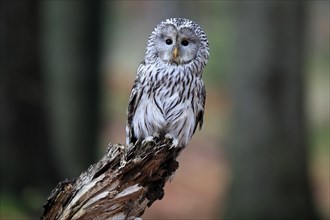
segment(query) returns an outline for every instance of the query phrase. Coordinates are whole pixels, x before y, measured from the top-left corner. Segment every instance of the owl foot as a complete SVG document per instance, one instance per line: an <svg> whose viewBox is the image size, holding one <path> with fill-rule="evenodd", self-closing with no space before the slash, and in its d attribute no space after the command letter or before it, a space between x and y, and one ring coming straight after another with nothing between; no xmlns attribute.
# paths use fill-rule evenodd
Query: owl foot
<svg viewBox="0 0 330 220"><path fill-rule="evenodd" d="M150 136L146 137L142 142L142 145L146 144L148 142L153 142L155 145L158 141L158 137Z"/></svg>
<svg viewBox="0 0 330 220"><path fill-rule="evenodd" d="M179 143L178 139L174 138L171 134L166 134L165 137L166 139L171 140L172 144L171 147L177 148L178 147L178 143Z"/></svg>

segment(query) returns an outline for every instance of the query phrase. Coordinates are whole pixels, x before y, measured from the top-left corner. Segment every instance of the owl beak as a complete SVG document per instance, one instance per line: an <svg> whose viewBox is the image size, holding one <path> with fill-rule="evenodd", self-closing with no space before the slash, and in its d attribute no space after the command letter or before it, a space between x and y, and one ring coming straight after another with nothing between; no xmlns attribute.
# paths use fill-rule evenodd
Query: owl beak
<svg viewBox="0 0 330 220"><path fill-rule="evenodd" d="M173 51L173 58L176 59L179 55L179 50L176 46Z"/></svg>

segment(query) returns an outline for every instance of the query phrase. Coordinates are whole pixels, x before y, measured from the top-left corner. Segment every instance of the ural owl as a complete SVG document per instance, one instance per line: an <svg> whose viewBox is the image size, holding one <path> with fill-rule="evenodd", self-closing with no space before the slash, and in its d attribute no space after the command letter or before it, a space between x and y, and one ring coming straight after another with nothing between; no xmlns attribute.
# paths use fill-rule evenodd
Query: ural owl
<svg viewBox="0 0 330 220"><path fill-rule="evenodd" d="M198 125L201 130L203 122L205 99L206 94L202 74L209 58L209 44L206 36L198 24L187 19L181 18L170 18L157 25L149 37L147 44L145 57L137 69L137 75L130 96L127 112L128 118L126 128L126 141L128 145L133 144L138 140L151 140L165 137L173 139L173 145L180 148L184 148L194 133Z"/></svg>

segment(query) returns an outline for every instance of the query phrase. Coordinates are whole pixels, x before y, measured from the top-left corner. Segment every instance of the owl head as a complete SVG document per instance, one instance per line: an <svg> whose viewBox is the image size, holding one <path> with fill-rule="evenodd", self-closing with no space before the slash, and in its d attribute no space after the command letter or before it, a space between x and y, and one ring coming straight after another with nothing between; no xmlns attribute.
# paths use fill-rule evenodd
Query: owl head
<svg viewBox="0 0 330 220"><path fill-rule="evenodd" d="M207 61L209 57L209 46L208 41L205 34L198 24L194 22L184 18L171 18L164 21L157 25L152 33L149 38L147 45L146 53L145 62L152 63L157 62L161 62L172 65L179 65L190 64L198 62L205 66Z"/></svg>

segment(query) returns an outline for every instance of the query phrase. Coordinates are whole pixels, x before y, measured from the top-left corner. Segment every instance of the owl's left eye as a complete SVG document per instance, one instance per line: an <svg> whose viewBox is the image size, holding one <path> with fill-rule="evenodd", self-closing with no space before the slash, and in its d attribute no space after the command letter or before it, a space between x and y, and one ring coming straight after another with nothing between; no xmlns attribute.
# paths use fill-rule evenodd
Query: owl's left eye
<svg viewBox="0 0 330 220"><path fill-rule="evenodd" d="M187 46L189 44L188 40L182 40L181 44L184 46Z"/></svg>

